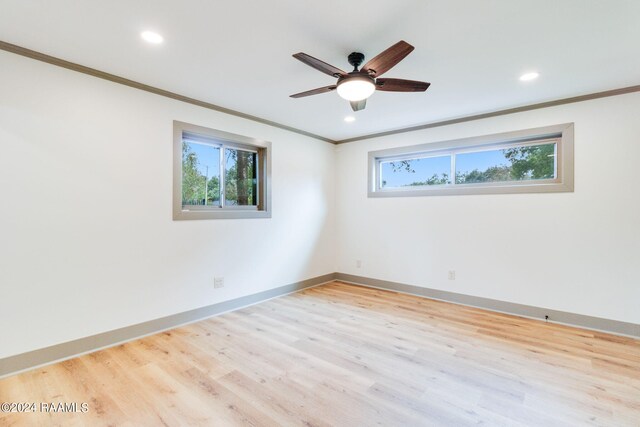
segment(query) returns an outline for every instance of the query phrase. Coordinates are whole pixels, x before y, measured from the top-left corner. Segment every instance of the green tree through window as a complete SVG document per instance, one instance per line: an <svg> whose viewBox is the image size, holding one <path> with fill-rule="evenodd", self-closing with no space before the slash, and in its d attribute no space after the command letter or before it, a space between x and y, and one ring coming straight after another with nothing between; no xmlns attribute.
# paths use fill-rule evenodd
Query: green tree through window
<svg viewBox="0 0 640 427"><path fill-rule="evenodd" d="M238 149L216 147L209 145L183 141L182 146L182 206L220 206L220 180L219 161L220 151L224 150L224 179L225 205L240 206L254 206L258 205L257 188L257 153Z"/></svg>
<svg viewBox="0 0 640 427"><path fill-rule="evenodd" d="M225 163L226 167L225 172L225 199L228 204L242 206L246 206L257 205L256 153L241 150L227 149Z"/></svg>
<svg viewBox="0 0 640 427"><path fill-rule="evenodd" d="M219 204L220 193L219 176L213 176L207 180L207 176L201 172L202 168L197 154L190 143L183 141L182 146L182 205L214 205ZM215 150L220 150L216 147Z"/></svg>

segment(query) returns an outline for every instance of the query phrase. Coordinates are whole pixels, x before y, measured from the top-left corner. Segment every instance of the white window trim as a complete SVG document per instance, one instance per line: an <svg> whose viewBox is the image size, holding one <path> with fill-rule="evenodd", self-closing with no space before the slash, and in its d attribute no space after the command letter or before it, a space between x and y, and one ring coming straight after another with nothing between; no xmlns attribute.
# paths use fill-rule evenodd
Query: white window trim
<svg viewBox="0 0 640 427"><path fill-rule="evenodd" d="M174 120L173 147L173 220L225 219L256 218L270 218L272 213L271 204L271 142L265 141ZM212 139L229 148L235 148L247 151L257 152L258 206L194 206L184 209L182 205L182 142L184 133L201 136L206 139Z"/></svg>
<svg viewBox="0 0 640 427"><path fill-rule="evenodd" d="M567 192L574 191L574 127L572 123L551 126L497 134L424 144L373 151L368 153L368 197L401 197L488 194ZM506 148L516 145L538 144L550 140L557 140L556 157L557 174L555 179L465 184L455 184L455 176L451 176L452 184L428 186L380 188L380 162L418 157L433 157L496 148Z"/></svg>

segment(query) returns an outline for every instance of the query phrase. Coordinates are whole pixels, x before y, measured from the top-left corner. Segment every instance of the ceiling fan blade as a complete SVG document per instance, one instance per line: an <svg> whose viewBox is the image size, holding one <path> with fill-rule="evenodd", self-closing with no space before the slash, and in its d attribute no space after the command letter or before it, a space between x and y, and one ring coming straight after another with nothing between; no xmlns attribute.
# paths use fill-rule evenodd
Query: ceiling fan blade
<svg viewBox="0 0 640 427"><path fill-rule="evenodd" d="M401 92L425 92L430 85L430 83L418 81L400 79L386 78L380 78L376 80L376 89L380 91Z"/></svg>
<svg viewBox="0 0 640 427"><path fill-rule="evenodd" d="M293 57L310 66L324 73L334 77L338 77L342 75L346 75L347 73L340 69L324 62L318 59L304 53L300 52L293 55Z"/></svg>
<svg viewBox="0 0 640 427"><path fill-rule="evenodd" d="M362 68L362 70L368 72L375 77L380 76L392 68L414 50L414 47L404 41L400 41L384 51L366 63Z"/></svg>
<svg viewBox="0 0 640 427"><path fill-rule="evenodd" d="M366 99L362 99L364 100L356 101L350 101L350 104L354 112L355 111L359 111L364 109L366 105Z"/></svg>
<svg viewBox="0 0 640 427"><path fill-rule="evenodd" d="M293 98L298 98L319 94L329 92L334 90L338 87L335 85L330 85L332 86L328 86L315 89L295 94L291 95L289 96Z"/></svg>

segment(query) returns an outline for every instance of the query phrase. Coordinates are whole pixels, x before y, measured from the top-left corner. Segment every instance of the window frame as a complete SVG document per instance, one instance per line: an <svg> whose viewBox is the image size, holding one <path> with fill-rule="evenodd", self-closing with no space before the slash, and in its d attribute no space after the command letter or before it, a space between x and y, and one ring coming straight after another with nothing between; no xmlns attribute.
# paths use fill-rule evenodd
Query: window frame
<svg viewBox="0 0 640 427"><path fill-rule="evenodd" d="M368 197L405 197L484 194L540 193L555 192L574 192L574 123L567 123L558 125L445 141L372 151L368 153L368 168L367 191ZM552 140L556 142L556 179L547 179L460 184L455 184L455 165L456 154L542 144ZM451 156L451 169L454 173L450 178L452 183L429 186L414 186L381 188L381 163L396 160L444 156Z"/></svg>
<svg viewBox="0 0 640 427"><path fill-rule="evenodd" d="M178 121L173 121L173 220L233 219L250 218L270 218L272 213L271 204L271 146L270 142ZM224 148L234 149L256 153L257 205L245 206L230 205L224 207L224 184L221 185L220 196L221 206L211 206L189 205L189 209L184 209L182 202L182 145L185 134L190 134L194 136L194 142L220 147L220 178L224 180ZM200 137L204 141L197 141Z"/></svg>

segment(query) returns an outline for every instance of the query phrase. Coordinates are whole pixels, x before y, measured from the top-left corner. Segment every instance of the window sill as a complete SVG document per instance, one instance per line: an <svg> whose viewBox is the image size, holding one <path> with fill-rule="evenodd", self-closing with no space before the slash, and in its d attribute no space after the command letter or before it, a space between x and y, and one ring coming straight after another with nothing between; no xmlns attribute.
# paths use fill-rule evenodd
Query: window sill
<svg viewBox="0 0 640 427"><path fill-rule="evenodd" d="M197 220L220 219L240 219L263 218L271 218L271 211L249 209L245 210L241 209L231 209L227 210L221 209L216 209L206 210L202 209L200 210L184 210L174 211L173 216L173 220Z"/></svg>

